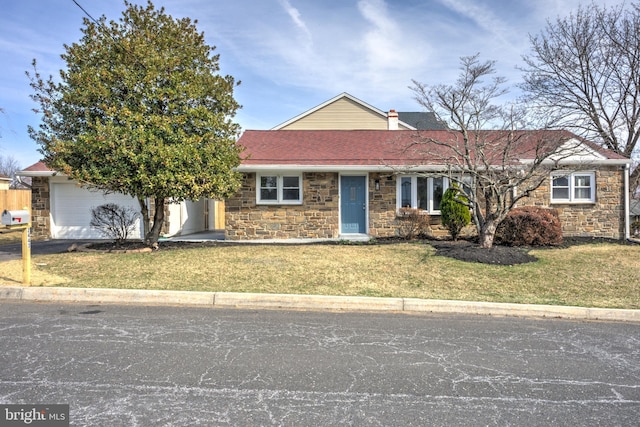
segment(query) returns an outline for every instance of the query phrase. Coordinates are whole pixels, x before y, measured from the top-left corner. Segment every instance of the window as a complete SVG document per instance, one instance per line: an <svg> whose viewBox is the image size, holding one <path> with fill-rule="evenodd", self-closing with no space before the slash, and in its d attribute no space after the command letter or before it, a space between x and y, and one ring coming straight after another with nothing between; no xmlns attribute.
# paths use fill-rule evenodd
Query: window
<svg viewBox="0 0 640 427"><path fill-rule="evenodd" d="M448 186L448 179L441 177L402 176L398 182L397 201L398 199L398 208L407 207L416 208L431 213L439 213L441 200L444 193Z"/></svg>
<svg viewBox="0 0 640 427"><path fill-rule="evenodd" d="M257 182L258 189L257 194L257 204L300 204L302 200L301 182L302 182L301 176L297 175L257 175Z"/></svg>
<svg viewBox="0 0 640 427"><path fill-rule="evenodd" d="M563 175L552 175L551 198L551 202L586 203L595 202L595 173L591 172L576 172Z"/></svg>

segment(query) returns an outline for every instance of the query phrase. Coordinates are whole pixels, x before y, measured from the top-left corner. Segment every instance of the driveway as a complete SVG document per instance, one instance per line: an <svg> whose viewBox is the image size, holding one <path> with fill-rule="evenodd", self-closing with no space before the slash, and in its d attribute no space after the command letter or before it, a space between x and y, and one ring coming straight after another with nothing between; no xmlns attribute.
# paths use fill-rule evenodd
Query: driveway
<svg viewBox="0 0 640 427"><path fill-rule="evenodd" d="M103 242L106 240L87 240L65 239L49 239L51 240L31 241L31 251L32 255L42 255L62 253L67 252L70 246L74 244L79 245L96 242ZM224 240L224 230L211 231L195 233L183 236L178 236L166 239L172 241L199 242L217 240ZM21 243L15 243L17 244L0 245L0 262L15 259L21 259Z"/></svg>
<svg viewBox="0 0 640 427"><path fill-rule="evenodd" d="M95 242L95 240L79 240L58 239L37 241L31 241L31 255L41 255L61 253L67 252L68 248L74 243L79 245L86 243ZM15 259L21 259L22 246L20 242L15 244L0 245L0 262Z"/></svg>

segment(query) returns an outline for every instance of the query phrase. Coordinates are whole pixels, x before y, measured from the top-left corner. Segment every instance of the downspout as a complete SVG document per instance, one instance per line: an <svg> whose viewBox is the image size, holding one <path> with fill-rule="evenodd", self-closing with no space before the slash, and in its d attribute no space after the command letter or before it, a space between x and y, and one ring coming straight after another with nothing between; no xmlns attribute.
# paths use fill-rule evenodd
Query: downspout
<svg viewBox="0 0 640 427"><path fill-rule="evenodd" d="M628 162L625 166L624 178L625 204L624 214L625 234L625 240L630 240L630 226L629 222L630 218L630 192L629 188L630 172L630 165Z"/></svg>

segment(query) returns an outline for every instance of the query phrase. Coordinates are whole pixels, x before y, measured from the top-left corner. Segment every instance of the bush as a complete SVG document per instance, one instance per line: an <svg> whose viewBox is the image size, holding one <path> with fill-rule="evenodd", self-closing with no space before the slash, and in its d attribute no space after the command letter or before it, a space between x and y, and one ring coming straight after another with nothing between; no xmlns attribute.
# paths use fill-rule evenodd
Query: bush
<svg viewBox="0 0 640 427"><path fill-rule="evenodd" d="M442 198L440 206L442 224L448 229L449 233L454 241L457 239L462 229L471 222L471 214L468 206L466 206L462 203L468 203L468 199L464 196L458 187L455 184L446 190Z"/></svg>
<svg viewBox="0 0 640 427"><path fill-rule="evenodd" d="M513 208L499 225L496 232L496 240L501 243L514 246L540 246L557 245L562 243L562 230L557 210L538 207Z"/></svg>
<svg viewBox="0 0 640 427"><path fill-rule="evenodd" d="M630 226L631 230L631 234L634 236L636 236L640 235L640 220L635 220L637 221L633 221Z"/></svg>
<svg viewBox="0 0 640 427"><path fill-rule="evenodd" d="M429 234L430 230L430 219L429 215L415 208L400 208L397 219L399 236L407 240L410 240L418 236L425 236Z"/></svg>
<svg viewBox="0 0 640 427"><path fill-rule="evenodd" d="M135 228L139 213L130 207L123 207L112 203L108 203L92 209L92 218L90 223L91 227L95 228L105 237L112 239L118 243L122 243L128 239L129 235Z"/></svg>

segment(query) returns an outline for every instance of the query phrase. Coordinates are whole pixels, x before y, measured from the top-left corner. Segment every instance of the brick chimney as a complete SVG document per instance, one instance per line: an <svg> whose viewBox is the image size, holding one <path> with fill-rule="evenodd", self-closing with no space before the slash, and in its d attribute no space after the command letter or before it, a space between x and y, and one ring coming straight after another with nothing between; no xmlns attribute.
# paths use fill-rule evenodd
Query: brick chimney
<svg viewBox="0 0 640 427"><path fill-rule="evenodd" d="M398 113L393 109L391 109L388 113L388 130L398 130L399 126L399 124Z"/></svg>

